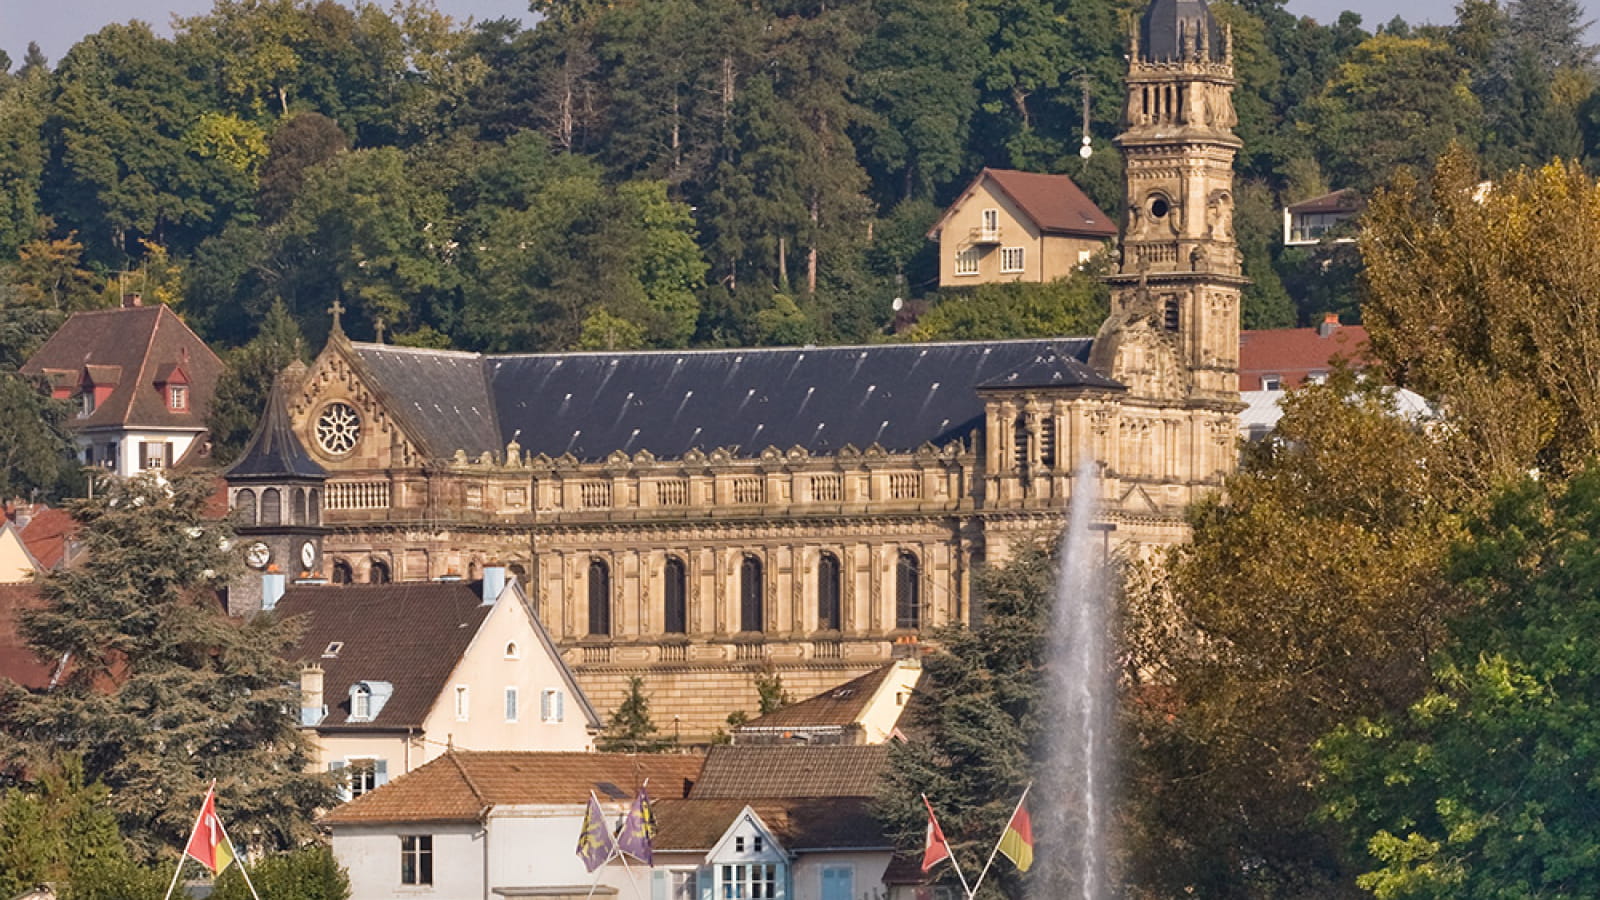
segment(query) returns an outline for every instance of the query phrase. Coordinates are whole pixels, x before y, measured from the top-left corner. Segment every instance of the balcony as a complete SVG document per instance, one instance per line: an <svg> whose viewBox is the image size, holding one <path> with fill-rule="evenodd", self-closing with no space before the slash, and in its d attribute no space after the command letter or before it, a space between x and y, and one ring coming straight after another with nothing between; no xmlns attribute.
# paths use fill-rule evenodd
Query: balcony
<svg viewBox="0 0 1600 900"><path fill-rule="evenodd" d="M996 245L1002 242L1002 229L998 226L981 226L971 229L968 242L973 245Z"/></svg>

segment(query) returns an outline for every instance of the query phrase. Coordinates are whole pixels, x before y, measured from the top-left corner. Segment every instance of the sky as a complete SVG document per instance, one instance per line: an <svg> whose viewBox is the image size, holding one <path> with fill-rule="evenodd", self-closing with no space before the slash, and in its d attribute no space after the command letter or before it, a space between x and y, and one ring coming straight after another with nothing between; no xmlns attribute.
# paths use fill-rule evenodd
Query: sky
<svg viewBox="0 0 1600 900"><path fill-rule="evenodd" d="M0 0L0 46L18 63L30 39L38 42L52 64L83 35L91 33L111 22L137 18L148 22L163 34L170 34L172 15L189 16L210 11L212 0ZM1453 21L1456 0L1409 0L1399 3L1394 0L1288 0L1287 10L1325 22L1333 21L1345 8L1360 13L1368 29L1391 20L1397 12L1413 24L1429 23L1442 24ZM438 8L459 20L510 17L529 20L527 0L436 0ZM1584 7L1591 18L1596 18L1600 0L1585 0ZM1590 27L1591 39L1600 41L1596 28Z"/></svg>

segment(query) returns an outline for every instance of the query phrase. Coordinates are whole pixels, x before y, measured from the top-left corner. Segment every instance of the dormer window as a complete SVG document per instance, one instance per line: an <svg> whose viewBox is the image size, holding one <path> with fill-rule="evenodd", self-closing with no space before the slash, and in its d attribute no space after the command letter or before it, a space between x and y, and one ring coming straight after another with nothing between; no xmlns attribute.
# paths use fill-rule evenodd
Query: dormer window
<svg viewBox="0 0 1600 900"><path fill-rule="evenodd" d="M371 707L372 693L371 688L364 684L358 684L352 688L351 697L351 712L350 719L355 720L370 720L372 713Z"/></svg>
<svg viewBox="0 0 1600 900"><path fill-rule="evenodd" d="M388 699L392 696L394 689L392 683L386 681L371 680L354 683L349 690L349 722L370 722L375 720L381 713Z"/></svg>
<svg viewBox="0 0 1600 900"><path fill-rule="evenodd" d="M80 417L87 417L92 415L96 407L96 400L93 388L92 386L87 386L81 395L81 402Z"/></svg>
<svg viewBox="0 0 1600 900"><path fill-rule="evenodd" d="M173 411L188 411L188 387L184 385L168 385L168 408Z"/></svg>

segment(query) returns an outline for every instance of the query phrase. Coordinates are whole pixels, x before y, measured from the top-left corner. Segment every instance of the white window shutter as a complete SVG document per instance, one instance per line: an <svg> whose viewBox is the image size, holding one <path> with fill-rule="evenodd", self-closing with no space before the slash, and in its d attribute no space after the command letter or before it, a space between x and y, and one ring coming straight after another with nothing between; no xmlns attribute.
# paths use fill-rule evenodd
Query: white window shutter
<svg viewBox="0 0 1600 900"><path fill-rule="evenodd" d="M560 722L564 721L564 693L560 691L554 692L555 706L555 721Z"/></svg>
<svg viewBox="0 0 1600 900"><path fill-rule="evenodd" d="M546 722L551 722L554 712L553 691L546 690L541 693L541 721Z"/></svg>
<svg viewBox="0 0 1600 900"><path fill-rule="evenodd" d="M388 783L387 766L386 760L382 759L377 759L373 761L374 773L374 786L380 786Z"/></svg>

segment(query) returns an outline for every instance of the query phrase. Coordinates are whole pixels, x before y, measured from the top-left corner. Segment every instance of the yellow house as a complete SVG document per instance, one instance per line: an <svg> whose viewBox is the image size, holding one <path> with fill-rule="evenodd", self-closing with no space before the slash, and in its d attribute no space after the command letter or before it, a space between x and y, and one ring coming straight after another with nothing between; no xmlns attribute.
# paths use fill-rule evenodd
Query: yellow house
<svg viewBox="0 0 1600 900"><path fill-rule="evenodd" d="M514 579L507 579L503 567L489 566L480 584L451 581L373 585L294 585L275 598L269 584L266 597L281 616L301 619L304 633L290 657L301 665L301 725L313 739L317 769L348 770L350 796L360 795L443 754L449 748L477 751L590 751L601 722Z"/></svg>
<svg viewBox="0 0 1600 900"><path fill-rule="evenodd" d="M812 697L788 705L745 723L733 733L732 742L737 745L763 744L850 745L883 744L896 734L898 722L910 702L923 670L918 658L901 658L864 675Z"/></svg>
<svg viewBox="0 0 1600 900"><path fill-rule="evenodd" d="M18 528L10 522L5 522L0 528L0 584L32 583L44 570L29 551L23 541Z"/></svg>
<svg viewBox="0 0 1600 900"><path fill-rule="evenodd" d="M1011 281L1045 282L1067 275L1104 247L1118 233L1115 225L1068 176L984 168L927 234L940 245L940 287L952 287Z"/></svg>

